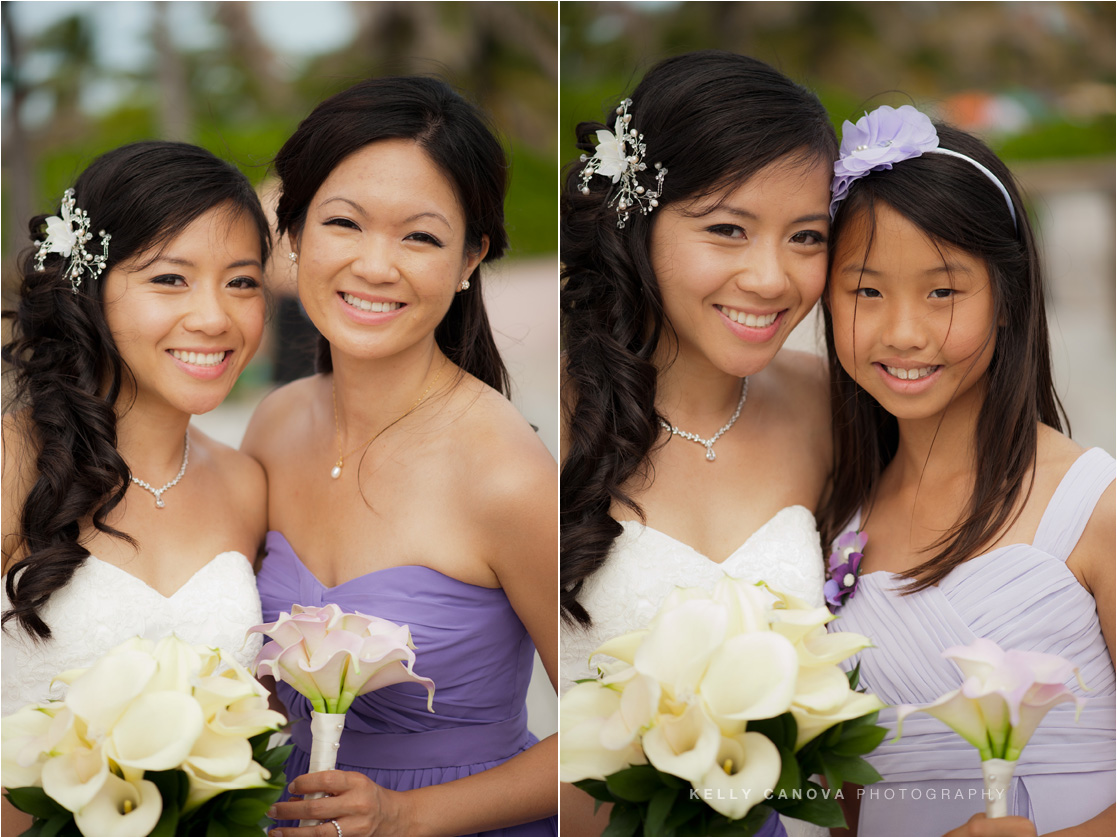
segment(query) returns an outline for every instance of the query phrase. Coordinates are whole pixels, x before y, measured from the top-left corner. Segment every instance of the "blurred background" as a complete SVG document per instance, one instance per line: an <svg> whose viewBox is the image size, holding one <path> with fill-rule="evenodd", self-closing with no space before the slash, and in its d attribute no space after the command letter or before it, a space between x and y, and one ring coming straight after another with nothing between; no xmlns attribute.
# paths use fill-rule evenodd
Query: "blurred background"
<svg viewBox="0 0 1117 837"><path fill-rule="evenodd" d="M877 106L910 104L982 137L1011 167L1024 188L1046 263L1056 384L1078 443L1115 452L1115 281L1115 3L1105 2L601 2L560 4L560 156L565 166L578 159L573 130L579 121L601 120L657 60L694 49L715 48L740 52L765 61L817 93L838 127ZM788 344L822 353L818 317L807 317Z"/></svg>
<svg viewBox="0 0 1117 837"><path fill-rule="evenodd" d="M441 2L3 2L2 6L1 99L3 308L10 308L16 291L15 256L29 245L27 221L38 212L56 211L63 192L96 155L127 142L149 138L181 140L201 145L238 165L267 199L272 193L268 164L291 132L319 101L368 76L415 73L440 75L488 113L512 160L511 190L505 206L511 249L485 276L484 291L493 326L513 380L513 400L557 456L557 85L557 2L462 3ZM220 408L195 420L197 427L237 447L256 403L277 384L309 373L313 338L299 309L284 246L267 273L275 301L267 340L230 397ZM554 692L538 667L529 700L532 730L542 738L557 728Z"/></svg>

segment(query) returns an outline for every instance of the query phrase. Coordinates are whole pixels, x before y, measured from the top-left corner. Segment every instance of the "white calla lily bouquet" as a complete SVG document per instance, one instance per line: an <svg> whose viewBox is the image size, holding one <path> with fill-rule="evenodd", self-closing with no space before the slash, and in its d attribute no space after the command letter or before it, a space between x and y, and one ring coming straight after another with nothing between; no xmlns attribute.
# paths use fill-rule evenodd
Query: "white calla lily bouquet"
<svg viewBox="0 0 1117 837"><path fill-rule="evenodd" d="M156 642L136 637L111 650L89 668L65 672L55 679L69 685L63 700L28 706L2 720L2 781L11 804L36 818L27 834L66 837L190 837L219 833L233 837L257 837L267 809L280 795L285 784L283 769L290 747L267 748L270 735L286 723L283 715L268 708L268 691L225 652L185 642L171 635Z"/></svg>
<svg viewBox="0 0 1117 837"><path fill-rule="evenodd" d="M686 837L717 833L754 834L774 811L826 827L845 825L837 795L810 780L813 775L824 776L830 789L841 789L843 781L869 785L881 778L862 757L883 741L887 730L874 724L882 701L857 689L857 671L847 674L837 665L870 644L868 637L850 633L827 633L825 625L835 617L824 607L815 607L762 585L724 577L713 590L675 589L646 629L611 639L594 652L618 661L598 664L599 678L580 682L563 696L560 706L560 777L612 806L609 836Z"/></svg>

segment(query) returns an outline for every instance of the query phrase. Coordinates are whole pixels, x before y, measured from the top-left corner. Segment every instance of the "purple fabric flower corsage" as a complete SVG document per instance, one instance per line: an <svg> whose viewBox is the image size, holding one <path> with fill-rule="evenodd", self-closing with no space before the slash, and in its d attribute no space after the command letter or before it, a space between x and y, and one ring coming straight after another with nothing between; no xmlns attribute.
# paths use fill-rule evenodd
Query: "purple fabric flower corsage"
<svg viewBox="0 0 1117 837"><path fill-rule="evenodd" d="M825 582L824 595L832 611L836 611L844 602L845 598L852 597L856 589L864 548L867 542L867 535L860 531L848 531L838 538L835 551L830 554L828 562L830 579Z"/></svg>
<svg viewBox="0 0 1117 837"><path fill-rule="evenodd" d="M834 164L834 177L831 188L832 194L830 214L832 219L838 204L845 198L852 183L872 171L891 169L894 163L921 156L924 152L938 147L937 133L931 119L909 104L896 109L889 106L882 106L858 120L855 126L847 120L843 125L839 159Z"/></svg>

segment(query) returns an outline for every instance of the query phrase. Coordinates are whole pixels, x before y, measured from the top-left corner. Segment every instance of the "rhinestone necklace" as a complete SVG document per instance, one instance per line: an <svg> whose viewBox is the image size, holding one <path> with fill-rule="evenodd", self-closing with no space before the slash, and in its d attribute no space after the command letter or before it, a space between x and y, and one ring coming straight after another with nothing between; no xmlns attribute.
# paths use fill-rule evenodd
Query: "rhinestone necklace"
<svg viewBox="0 0 1117 837"><path fill-rule="evenodd" d="M177 475L173 479L157 489L152 487L149 483L130 474L130 481L154 495L156 508L163 509L165 505L162 494L177 485L186 472L189 459L189 433L187 429L184 440L184 451L182 463Z"/></svg>
<svg viewBox="0 0 1117 837"><path fill-rule="evenodd" d="M722 427L709 439L705 439L695 434L683 431L676 426L670 424L662 418L659 419L660 425L672 434L705 446L707 461L712 462L716 461L716 454L713 449L713 445L718 441L720 437L730 429L738 419L746 400L748 387L747 377L742 379L741 394L735 411L727 423Z"/></svg>
<svg viewBox="0 0 1117 837"><path fill-rule="evenodd" d="M424 401L439 379L445 366L447 358L444 354L443 360L434 378L414 404L401 416L377 432L366 441L346 454L342 453L340 430L336 400L336 390L331 382L336 439L338 450L338 458L330 472L331 478L335 480L340 478L344 464L344 460L360 450L369 446L385 431L415 411Z"/></svg>

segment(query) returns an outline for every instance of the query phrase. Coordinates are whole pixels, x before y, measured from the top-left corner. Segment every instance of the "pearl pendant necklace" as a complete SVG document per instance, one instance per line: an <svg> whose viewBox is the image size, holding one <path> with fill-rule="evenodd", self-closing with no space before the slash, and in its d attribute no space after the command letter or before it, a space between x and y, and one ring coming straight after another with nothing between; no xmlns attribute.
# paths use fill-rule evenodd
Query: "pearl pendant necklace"
<svg viewBox="0 0 1117 837"><path fill-rule="evenodd" d="M445 366L447 359L445 354L435 377L416 401L405 413L377 432L370 438L347 454L342 454L340 430L336 400L336 389L331 381L331 391L335 423L335 431L338 450L338 457L330 472L330 477L335 480L341 477L345 459L351 456L358 451L371 445L380 435L415 411L424 401L439 379Z"/></svg>
<svg viewBox="0 0 1117 837"><path fill-rule="evenodd" d="M163 509L165 505L162 494L177 485L184 475L188 465L189 447L189 434L187 430L184 440L184 451L182 463L177 475L173 479L157 489L152 487L149 483L130 474L130 481L154 495L156 508Z"/></svg>
<svg viewBox="0 0 1117 837"><path fill-rule="evenodd" d="M672 435L676 435L704 446L706 450L706 460L712 463L716 460L716 454L713 447L720 437L730 429L738 419L747 398L748 383L747 377L742 379L741 394L735 411L727 423L708 439L704 439L696 434L683 431L660 418L659 422L663 429L669 431Z"/></svg>

